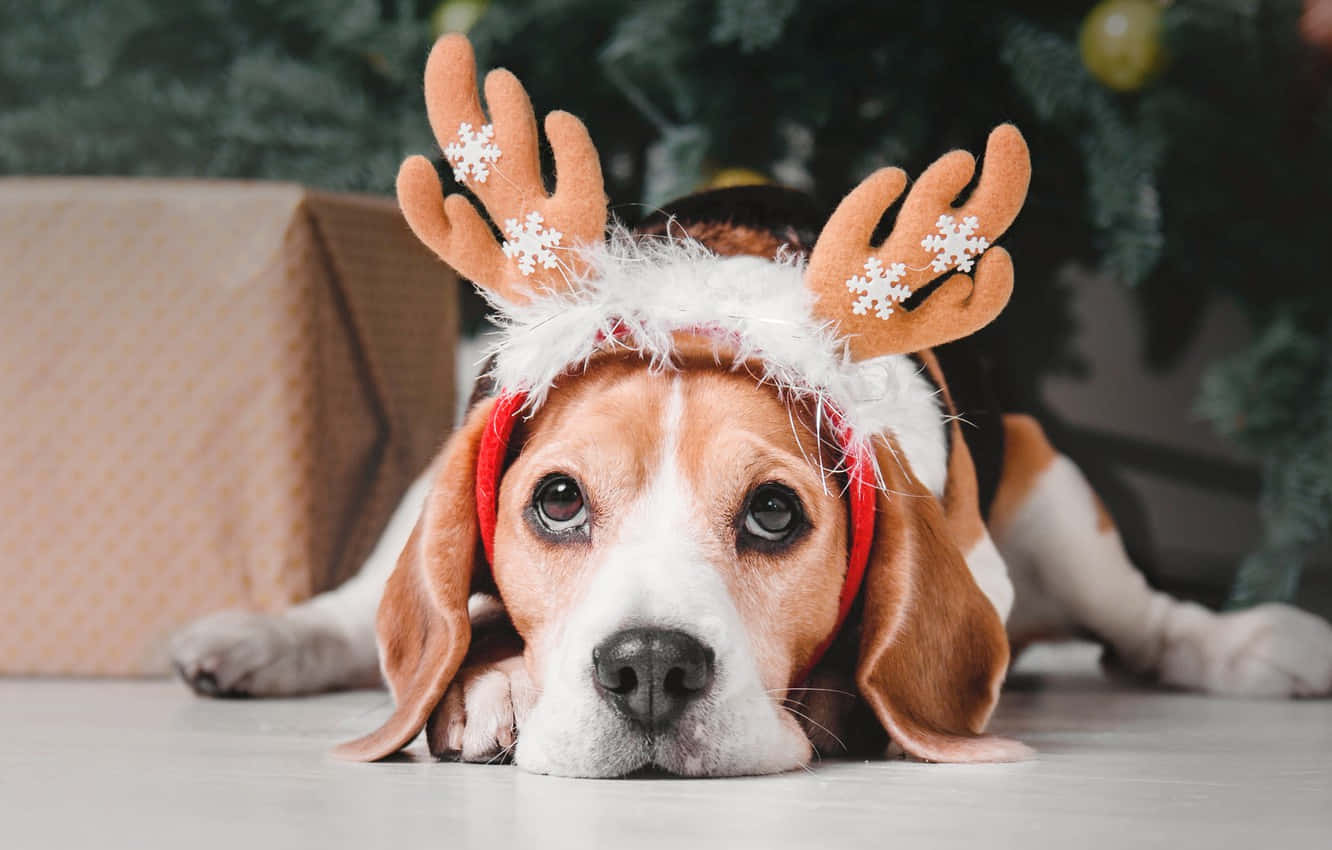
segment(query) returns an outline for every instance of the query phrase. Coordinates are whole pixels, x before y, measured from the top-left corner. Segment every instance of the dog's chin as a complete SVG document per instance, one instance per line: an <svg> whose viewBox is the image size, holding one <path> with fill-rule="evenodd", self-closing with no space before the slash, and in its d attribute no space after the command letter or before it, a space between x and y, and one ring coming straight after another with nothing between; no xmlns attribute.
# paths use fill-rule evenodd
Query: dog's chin
<svg viewBox="0 0 1332 850"><path fill-rule="evenodd" d="M812 755L812 747L808 738L790 713L764 700L766 710L761 718L730 713L713 713L694 721L684 717L675 734L654 741L652 765L673 774L691 777L717 777L781 773L807 765Z"/></svg>
<svg viewBox="0 0 1332 850"><path fill-rule="evenodd" d="M596 711L577 725L552 724L539 710L534 710L521 730L515 753L515 765L531 773L584 778L617 778L643 771L659 771L683 777L716 777L775 774L806 766L812 755L811 743L792 715L766 699L750 701L738 711L719 711L708 705L690 709L669 732L652 734L607 712Z"/></svg>

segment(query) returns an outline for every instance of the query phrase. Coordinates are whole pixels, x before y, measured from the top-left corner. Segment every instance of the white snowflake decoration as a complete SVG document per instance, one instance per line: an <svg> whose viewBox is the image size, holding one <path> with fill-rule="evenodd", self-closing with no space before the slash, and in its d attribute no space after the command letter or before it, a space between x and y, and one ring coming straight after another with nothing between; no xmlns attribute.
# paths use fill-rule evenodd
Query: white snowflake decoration
<svg viewBox="0 0 1332 850"><path fill-rule="evenodd" d="M444 150L445 157L453 167L453 177L460 183L465 183L469 175L479 183L485 183L489 173L489 166L494 164L501 155L501 149L489 141L494 137L494 125L484 124L479 131L474 132L470 123L462 122L458 132L459 140L446 146Z"/></svg>
<svg viewBox="0 0 1332 850"><path fill-rule="evenodd" d="M935 225L938 233L927 236L921 241L922 247L936 254L930 267L936 272L943 272L954 266L961 272L970 272L975 259L989 247L989 242L982 236L972 236L979 224L976 216L966 216L959 225L951 215L941 215Z"/></svg>
<svg viewBox="0 0 1332 850"><path fill-rule="evenodd" d="M857 315L865 315L871 308L875 309L875 315L881 319L887 319L894 313L893 304L902 302L912 294L910 287L897 282L904 276L907 267L902 263L892 263L886 269L878 258L870 257L864 264L865 275L852 277L846 281L847 288L854 293L861 293L861 297L853 303L853 313Z"/></svg>
<svg viewBox="0 0 1332 850"><path fill-rule="evenodd" d="M537 263L548 269L555 268L559 262L551 249L559 246L562 236L561 232L543 227L543 217L535 211L528 214L524 222L520 224L518 219L506 219L505 224L505 231L508 235L502 246L504 254L510 258L517 257L520 270L524 276L532 275Z"/></svg>

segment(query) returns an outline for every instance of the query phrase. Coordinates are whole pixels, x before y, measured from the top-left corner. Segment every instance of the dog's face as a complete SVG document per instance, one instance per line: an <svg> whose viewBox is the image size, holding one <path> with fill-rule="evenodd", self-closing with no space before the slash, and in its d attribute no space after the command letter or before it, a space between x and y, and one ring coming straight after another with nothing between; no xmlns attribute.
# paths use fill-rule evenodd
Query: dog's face
<svg viewBox="0 0 1332 850"><path fill-rule="evenodd" d="M780 396L743 367L717 367L712 349L678 368L652 369L642 360L606 358L559 382L536 414L517 426L499 489L491 571L508 615L524 641L526 667L540 695L520 725L515 761L531 771L579 776L617 776L651 765L686 776L779 772L806 763L813 748L784 699L835 626L848 562L848 512L835 449L815 432L820 419ZM1009 658L1002 623L972 578L963 555L966 530L912 472L908 457L890 434L874 442L881 485L876 496L873 540L863 581L856 689L895 743L912 756L939 761L1006 760L1023 756L1021 744L982 735ZM493 399L479 402L442 452L423 513L384 591L377 625L382 666L395 700L395 712L379 730L340 748L344 756L374 760L402 748L427 726L471 646L468 601L482 557L476 495L481 444L497 405ZM954 433L946 501L965 503L970 462Z"/></svg>
<svg viewBox="0 0 1332 850"><path fill-rule="evenodd" d="M556 392L526 429L520 450L501 481L493 571L502 599L526 645L526 662L541 695L521 731L515 760L530 770L588 776L620 775L651 764L685 776L765 773L793 768L810 758L810 744L783 702L794 677L833 627L847 559L847 511L840 482L822 468L834 466L831 450L816 437L811 419L793 411L749 374L709 368L652 371L631 360L602 363Z"/></svg>

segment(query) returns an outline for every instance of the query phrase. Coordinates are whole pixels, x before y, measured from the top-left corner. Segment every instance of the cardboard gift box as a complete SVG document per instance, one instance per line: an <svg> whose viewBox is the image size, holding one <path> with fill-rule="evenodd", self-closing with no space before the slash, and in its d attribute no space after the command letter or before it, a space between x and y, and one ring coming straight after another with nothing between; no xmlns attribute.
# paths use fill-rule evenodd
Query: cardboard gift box
<svg viewBox="0 0 1332 850"><path fill-rule="evenodd" d="M272 183L109 179L0 179L0 672L11 674L151 674L166 671L164 640L175 628L199 615L226 607L278 610L347 578L364 559L404 489L429 460L453 421L457 278L413 237L392 201Z"/></svg>

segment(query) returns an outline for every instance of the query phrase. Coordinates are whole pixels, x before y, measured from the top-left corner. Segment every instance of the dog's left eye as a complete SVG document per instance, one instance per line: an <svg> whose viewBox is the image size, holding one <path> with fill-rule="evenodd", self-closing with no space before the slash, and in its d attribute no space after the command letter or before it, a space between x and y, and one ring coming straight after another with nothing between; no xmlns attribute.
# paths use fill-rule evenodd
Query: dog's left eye
<svg viewBox="0 0 1332 850"><path fill-rule="evenodd" d="M772 543L786 541L801 527L803 516L799 500L790 489L775 483L767 483L755 488L748 501L744 514L743 531L753 539Z"/></svg>
<svg viewBox="0 0 1332 850"><path fill-rule="evenodd" d="M554 532L566 532L584 525L587 519L587 510L584 498L578 483L571 477L566 475L554 475L543 480L538 486L534 495L533 504L540 523L548 530Z"/></svg>

